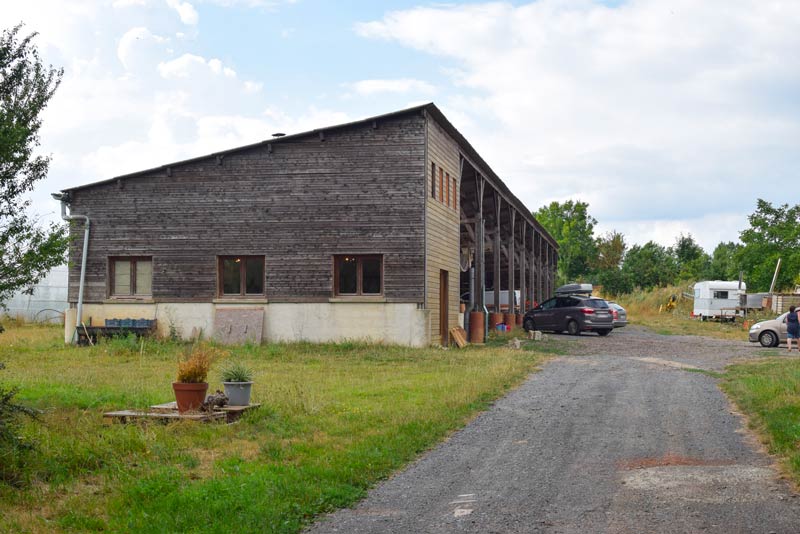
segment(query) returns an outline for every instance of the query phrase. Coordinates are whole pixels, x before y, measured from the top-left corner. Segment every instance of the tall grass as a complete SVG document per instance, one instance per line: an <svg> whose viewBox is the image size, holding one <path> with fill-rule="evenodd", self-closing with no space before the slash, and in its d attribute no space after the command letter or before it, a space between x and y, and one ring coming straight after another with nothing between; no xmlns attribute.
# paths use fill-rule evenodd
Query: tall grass
<svg viewBox="0 0 800 534"><path fill-rule="evenodd" d="M645 290L637 290L629 294L618 296L615 300L627 310L629 323L645 326L660 334L669 335L702 335L731 340L748 340L748 332L740 317L733 322L701 321L691 316L694 306L693 299L683 296L684 292L693 293L692 284L687 282L680 285ZM767 311L748 314L748 324L768 318L772 318L776 315ZM678 298L674 310L667 310L667 304L672 294Z"/></svg>
<svg viewBox="0 0 800 534"><path fill-rule="evenodd" d="M353 503L371 486L462 425L494 399L524 379L543 358L530 350L515 351L502 347L470 348L463 350L421 349L353 343L316 345L305 343L233 347L231 357L255 371L254 400L263 406L234 425L173 424L105 425L100 417L104 410L143 407L172 400L171 387L182 344L123 338L84 348L64 347L60 328L13 325L0 339L0 359L10 364L4 380L21 386L20 399L45 411L42 425L25 426L26 436L38 444L36 457L27 467L31 485L23 491L0 485L0 531L19 532L221 532L232 527L239 532L295 532L320 513ZM211 388L218 387L216 366L210 373Z"/></svg>
<svg viewBox="0 0 800 534"><path fill-rule="evenodd" d="M795 359L789 360L775 359L773 360L735 365L728 368L721 386L743 412L749 416L750 426L759 431L770 452L779 456L796 484L800 486L800 361Z"/></svg>

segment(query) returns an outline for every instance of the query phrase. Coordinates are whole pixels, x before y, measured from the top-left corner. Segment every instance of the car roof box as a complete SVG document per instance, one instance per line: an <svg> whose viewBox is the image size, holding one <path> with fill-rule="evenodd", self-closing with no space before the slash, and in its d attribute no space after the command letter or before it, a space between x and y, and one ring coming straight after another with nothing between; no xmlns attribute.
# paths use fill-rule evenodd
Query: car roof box
<svg viewBox="0 0 800 534"><path fill-rule="evenodd" d="M563 295L582 295L591 296L593 289L592 284L588 283L583 283L581 284L575 283L561 286L555 290L555 294L560 296Z"/></svg>

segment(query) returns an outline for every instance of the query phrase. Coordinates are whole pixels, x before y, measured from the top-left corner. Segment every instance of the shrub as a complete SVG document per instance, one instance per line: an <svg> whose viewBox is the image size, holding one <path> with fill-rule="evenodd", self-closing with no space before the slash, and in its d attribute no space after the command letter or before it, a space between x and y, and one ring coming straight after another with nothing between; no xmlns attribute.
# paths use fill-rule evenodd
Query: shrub
<svg viewBox="0 0 800 534"><path fill-rule="evenodd" d="M26 457L33 449L33 444L22 438L19 434L22 416L26 416L36 420L39 412L32 408L14 403L14 396L18 393L18 388L5 389L0 385L0 481L16 486L21 485L24 480L24 466ZM4 364L0 363L0 370L5 368Z"/></svg>
<svg viewBox="0 0 800 534"><path fill-rule="evenodd" d="M238 360L227 365L223 370L221 374L222 382L252 382L253 376L253 371Z"/></svg>
<svg viewBox="0 0 800 534"><path fill-rule="evenodd" d="M197 343L192 346L190 351L186 353L179 359L178 366L177 382L186 383L203 383L207 381L207 377L213 362L224 354L219 349L206 343Z"/></svg>

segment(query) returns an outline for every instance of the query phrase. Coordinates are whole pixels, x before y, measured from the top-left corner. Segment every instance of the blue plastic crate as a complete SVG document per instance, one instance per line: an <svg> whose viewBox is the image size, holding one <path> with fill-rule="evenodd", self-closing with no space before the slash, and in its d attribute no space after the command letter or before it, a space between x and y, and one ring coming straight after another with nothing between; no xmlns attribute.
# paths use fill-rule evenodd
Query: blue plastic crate
<svg viewBox="0 0 800 534"><path fill-rule="evenodd" d="M138 319L134 321L134 326L138 328L152 328L153 324L153 320L143 319Z"/></svg>
<svg viewBox="0 0 800 534"><path fill-rule="evenodd" d="M108 327L119 327L120 325L120 320L118 319L105 319L105 326Z"/></svg>
<svg viewBox="0 0 800 534"><path fill-rule="evenodd" d="M134 319L121 319L120 321L120 325L118 326L125 328L129 328L134 326Z"/></svg>

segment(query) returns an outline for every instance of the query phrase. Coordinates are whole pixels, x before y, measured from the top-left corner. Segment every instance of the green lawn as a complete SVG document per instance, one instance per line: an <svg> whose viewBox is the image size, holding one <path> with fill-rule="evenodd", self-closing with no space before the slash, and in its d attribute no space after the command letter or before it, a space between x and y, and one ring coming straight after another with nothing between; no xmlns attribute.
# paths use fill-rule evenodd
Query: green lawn
<svg viewBox="0 0 800 534"><path fill-rule="evenodd" d="M748 415L751 427L759 432L769 451L783 459L783 463L795 482L800 485L800 359L776 359L729 366L721 384L723 389L734 401L743 413Z"/></svg>
<svg viewBox="0 0 800 534"><path fill-rule="evenodd" d="M323 345L300 344L233 347L231 353L256 371L255 400L264 406L235 425L181 423L173 424L103 425L102 411L146 406L172 400L171 384L182 345L169 342L118 340L87 348L64 347L61 328L7 325L7 331L0 336L0 359L8 368L0 373L2 384L20 386L18 400L43 410L42 424L26 424L25 435L38 444L26 468L27 484L20 489L0 482L0 531L13 532L297 532L317 514L352 504L369 488L463 425L511 387L518 385L546 356L560 349L540 342L543 351L511 350L498 344L464 349L413 349L351 343ZM212 369L211 388L220 387L217 374L221 361Z"/></svg>

